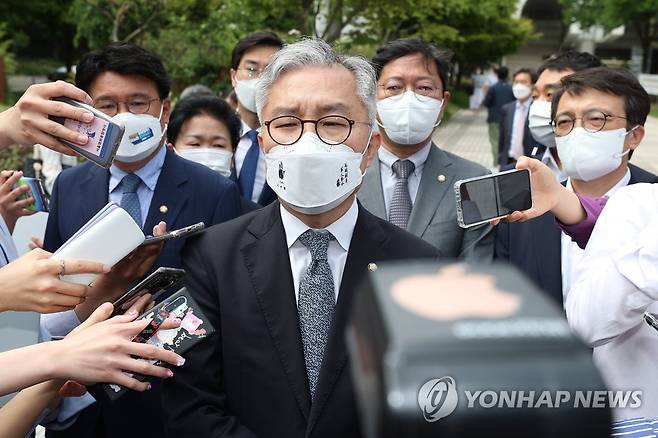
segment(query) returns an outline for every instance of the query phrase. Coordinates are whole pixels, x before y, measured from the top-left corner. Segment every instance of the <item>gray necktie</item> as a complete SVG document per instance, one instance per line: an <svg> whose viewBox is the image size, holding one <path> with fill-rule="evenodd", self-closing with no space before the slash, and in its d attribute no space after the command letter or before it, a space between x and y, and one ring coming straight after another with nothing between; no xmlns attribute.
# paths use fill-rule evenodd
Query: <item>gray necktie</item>
<svg viewBox="0 0 658 438"><path fill-rule="evenodd" d="M141 178L135 174L131 173L124 176L120 183L120 187L122 191L121 207L128 212L131 217L132 217L140 228L142 227L141 207L139 199L136 192L138 187L141 182Z"/></svg>
<svg viewBox="0 0 658 438"><path fill-rule="evenodd" d="M312 259L308 268L302 277L299 285L298 308L299 320L304 352L305 361L311 396L313 396L318 380L324 352L334 313L335 301L334 282L327 258L328 243L336 238L328 231L315 231L309 229L299 237L299 241L310 250Z"/></svg>
<svg viewBox="0 0 658 438"><path fill-rule="evenodd" d="M392 168L396 176L397 180L395 185L389 213L389 221L402 229L406 229L412 208L412 203L408 187L408 176L414 171L415 167L414 163L409 160L398 160L392 164Z"/></svg>

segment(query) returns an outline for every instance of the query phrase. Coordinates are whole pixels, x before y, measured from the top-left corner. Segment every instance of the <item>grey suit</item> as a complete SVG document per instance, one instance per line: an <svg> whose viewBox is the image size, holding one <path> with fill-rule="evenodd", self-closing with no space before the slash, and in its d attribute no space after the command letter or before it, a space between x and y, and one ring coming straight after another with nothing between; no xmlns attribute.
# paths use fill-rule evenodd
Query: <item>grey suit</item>
<svg viewBox="0 0 658 438"><path fill-rule="evenodd" d="M408 231L438 248L445 257L458 257L470 260L489 261L493 259L494 231L490 224L464 230L458 226L457 220L456 205L453 186L457 180L483 175L490 172L483 166L445 151L432 144L431 148L423 169L419 187L408 224ZM376 158L367 171L357 197L365 208L380 218L387 219L387 214L381 180L380 161ZM439 178L442 174L446 178Z"/></svg>

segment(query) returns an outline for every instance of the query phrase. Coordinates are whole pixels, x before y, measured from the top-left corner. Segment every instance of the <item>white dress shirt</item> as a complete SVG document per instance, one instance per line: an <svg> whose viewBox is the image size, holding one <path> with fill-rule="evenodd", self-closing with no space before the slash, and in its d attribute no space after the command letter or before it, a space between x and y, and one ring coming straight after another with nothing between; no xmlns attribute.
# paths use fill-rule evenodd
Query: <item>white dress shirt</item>
<svg viewBox="0 0 658 438"><path fill-rule="evenodd" d="M235 151L234 156L236 171L236 176L239 177L242 166L247 153L252 144L251 140L247 134L252 129L242 120L242 135ZM258 202L266 181L266 160L262 148L260 151L254 183L251 201L258 203Z"/></svg>
<svg viewBox="0 0 658 438"><path fill-rule="evenodd" d="M343 273L352 237L358 216L358 207L355 199L348 211L340 218L325 228L336 238L330 241L327 253L327 258L333 278L335 297L337 301ZM311 263L312 259L310 250L297 239L310 228L299 219L280 205L282 222L286 237L293 280L296 302L298 302L299 286L301 279Z"/></svg>
<svg viewBox="0 0 658 438"><path fill-rule="evenodd" d="M634 417L658 417L658 381L656 372L658 361L658 331L644 322L642 316L645 311L658 312L658 208L658 184L635 184L621 189L608 201L599 218L586 248L584 258L578 269L566 302L567 317L571 327L586 343L594 348L594 359L610 390L643 390L641 408L615 409L613 413L616 420Z"/></svg>
<svg viewBox="0 0 658 438"><path fill-rule="evenodd" d="M551 148L547 148L544 153L540 161L541 161L555 174L557 181L561 182L565 181L568 177L566 173L562 170L553 157L551 153Z"/></svg>
<svg viewBox="0 0 658 438"><path fill-rule="evenodd" d="M393 163L401 159L389 151L382 145L378 151L378 155L380 162L380 171L386 211L388 215L395 186L398 180L392 168ZM413 206L419 187L423 169L433 143L431 141L421 149L406 159L410 160L415 166L414 172L408 177L408 187L411 201Z"/></svg>
<svg viewBox="0 0 658 438"><path fill-rule="evenodd" d="M561 262L562 282L563 298L565 302L576 270L581 263L585 251L578 246L568 235L563 232L561 234ZM630 168L625 174L617 183L603 195L609 198L617 191L621 188L627 186L631 178ZM567 189L573 191L570 177L566 184Z"/></svg>
<svg viewBox="0 0 658 438"><path fill-rule="evenodd" d="M515 107L515 111L513 114L513 121L511 134L510 143L508 147L508 157L514 157L514 147L517 133L518 115L519 110L525 112L524 122L524 126L528 116L530 106L532 102L532 98L529 98L524 101L516 100ZM525 131L525 125L524 128L521 132L523 137ZM523 155L523 145L521 148L521 155Z"/></svg>
<svg viewBox="0 0 658 438"><path fill-rule="evenodd" d="M0 248L1 246L0 255L0 267L2 267L18 258L18 252L14 241L3 217L0 214Z"/></svg>

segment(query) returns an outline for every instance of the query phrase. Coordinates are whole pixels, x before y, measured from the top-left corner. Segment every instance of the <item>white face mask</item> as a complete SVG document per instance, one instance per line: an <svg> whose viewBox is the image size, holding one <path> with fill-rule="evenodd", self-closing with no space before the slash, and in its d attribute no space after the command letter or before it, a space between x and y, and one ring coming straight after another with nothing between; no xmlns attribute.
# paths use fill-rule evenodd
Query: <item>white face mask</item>
<svg viewBox="0 0 658 438"><path fill-rule="evenodd" d="M235 89L236 94L237 98L241 105L249 111L255 113L256 111L255 90L257 79L251 79L247 80L241 80L237 81Z"/></svg>
<svg viewBox="0 0 658 438"><path fill-rule="evenodd" d="M531 91L532 91L530 87L526 85L521 83L516 83L518 84L514 84L512 88L513 94L516 99L521 100L526 98L531 95Z"/></svg>
<svg viewBox="0 0 658 438"><path fill-rule="evenodd" d="M402 145L416 145L427 139L438 124L437 120L444 101L428 97L416 95L410 90L399 96L388 97L377 102L378 115L381 122L377 124L385 130L387 136L395 143Z"/></svg>
<svg viewBox="0 0 658 438"><path fill-rule="evenodd" d="M158 148L164 137L164 133L161 126L160 120L163 110L161 106L160 116L157 118L149 114L133 114L129 112L120 113L112 118L125 126L125 131L115 157L117 161L128 163L136 162L147 157Z"/></svg>
<svg viewBox="0 0 658 438"><path fill-rule="evenodd" d="M331 146L324 143L313 133L305 133L301 139L292 145L276 145L265 155L267 166L267 182L280 199L298 212L311 215L324 213L339 205L352 194L361 183L363 175L360 166L370 140L371 133L363 153L358 153L345 144Z"/></svg>
<svg viewBox="0 0 658 438"><path fill-rule="evenodd" d="M541 144L547 147L554 147L556 146L554 133L551 124L551 102L534 100L529 108L528 121L529 129L534 139Z"/></svg>
<svg viewBox="0 0 658 438"><path fill-rule="evenodd" d="M558 154L562 163L562 167L569 177L584 181L589 181L603 176L617 169L622 164L622 157L630 151L623 151L625 137L636 128L628 131L622 128L618 129L591 133L580 127L575 127L568 135L561 137L556 137L557 148Z"/></svg>
<svg viewBox="0 0 658 438"><path fill-rule="evenodd" d="M231 176L231 168L233 153L225 149L214 147L209 148L192 148L180 150L177 150L177 154L182 157L189 160L203 165L217 172L226 177Z"/></svg>

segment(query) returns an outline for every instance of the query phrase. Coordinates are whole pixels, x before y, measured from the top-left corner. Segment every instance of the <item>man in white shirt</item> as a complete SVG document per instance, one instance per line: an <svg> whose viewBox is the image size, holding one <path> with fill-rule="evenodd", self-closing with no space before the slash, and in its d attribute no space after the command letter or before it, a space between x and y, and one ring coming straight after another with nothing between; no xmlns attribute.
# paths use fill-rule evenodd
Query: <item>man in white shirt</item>
<svg viewBox="0 0 658 438"><path fill-rule="evenodd" d="M504 105L501 109L500 132L498 145L499 151L498 165L502 167L515 163L518 158L523 155L531 155L532 150L536 143L532 137L529 130L527 117L532 100L531 95L536 76L532 70L523 68L516 71L513 76L512 86L512 90L516 100Z"/></svg>
<svg viewBox="0 0 658 438"><path fill-rule="evenodd" d="M553 95L553 111L551 118L555 123L556 151L562 159L561 168L568 176L566 186L578 194L591 197L611 196L616 190L629 184L658 181L656 176L628 163L629 158L642 139L644 132L644 125L649 109L648 96L635 77L629 73L604 67L598 67L567 75L561 79L562 90ZM561 307L573 282L574 272L582 255L582 250L565 234L559 230L552 214L547 213L532 221L511 224L503 223L497 228L496 245L497 257L508 260L517 265L543 289Z"/></svg>
<svg viewBox="0 0 658 438"><path fill-rule="evenodd" d="M453 188L455 181L489 173L484 167L443 150L432 142L432 134L440 122L450 97L447 89L450 54L419 39L401 39L389 43L379 49L372 61L377 74L377 103L378 123L382 141L378 154L366 175L358 196L364 207L374 214L421 238L439 249L444 256L465 258L470 260L489 261L493 258L494 233L491 226L487 224L466 230L459 227Z"/></svg>
<svg viewBox="0 0 658 438"><path fill-rule="evenodd" d="M277 35L271 32L254 32L241 39L233 49L230 72L232 85L236 93L238 104L238 112L242 121L242 133L234 155L236 173L232 176L237 182L242 197L263 206L268 204L276 199L276 195L266 183L266 168L265 159L257 140L260 125L256 111L255 96L256 81L265 67L269 64L272 55L282 48L283 43Z"/></svg>
<svg viewBox="0 0 658 438"><path fill-rule="evenodd" d="M375 76L371 65L362 58L341 56L322 40L303 40L280 50L260 76L256 96L258 112L263 125L259 138L267 163L267 180L280 200L261 209L206 231L187 246L184 257L190 288L217 333L186 355L186 364L162 390L168 436L277 436L295 438L310 436L358 437L360 432L345 343L345 325L361 277L380 260L437 257L436 249L414 236L369 213L354 199L367 166L375 157L381 138L373 130L375 118Z"/></svg>

